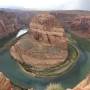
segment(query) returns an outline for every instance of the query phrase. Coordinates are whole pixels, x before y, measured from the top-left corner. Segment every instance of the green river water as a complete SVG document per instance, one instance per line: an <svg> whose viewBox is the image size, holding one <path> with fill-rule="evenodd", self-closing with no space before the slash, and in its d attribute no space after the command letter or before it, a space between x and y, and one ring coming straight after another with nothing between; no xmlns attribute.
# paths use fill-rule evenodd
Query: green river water
<svg viewBox="0 0 90 90"><path fill-rule="evenodd" d="M87 76L90 72L90 40L87 40L89 41L83 39L77 38L75 38L77 42L77 44L76 44L78 48L80 51L80 55L79 59L77 63L73 68L73 69L63 76L61 77L47 79L41 78L35 78L29 75L22 71L15 60L12 60L14 59L10 56L9 49L5 50L1 52L0 53L0 71L4 73L7 77L9 77L12 82L17 85L24 88L34 87L35 89L36 90L44 90L44 89L46 86L47 85L51 82L56 83L60 83L66 88L71 88L73 87L86 77L86 74ZM0 47L1 47L7 43L10 39L12 37L8 37L10 38L7 38L0 40Z"/></svg>

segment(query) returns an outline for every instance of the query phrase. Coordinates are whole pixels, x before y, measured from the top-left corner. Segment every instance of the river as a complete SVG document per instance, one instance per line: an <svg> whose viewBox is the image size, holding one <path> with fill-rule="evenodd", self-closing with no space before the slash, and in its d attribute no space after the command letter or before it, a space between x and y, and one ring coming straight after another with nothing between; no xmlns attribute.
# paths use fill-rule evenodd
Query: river
<svg viewBox="0 0 90 90"><path fill-rule="evenodd" d="M21 87L26 88L33 87L37 90L44 90L44 89L46 86L47 85L51 82L56 83L60 83L66 88L71 88L73 87L86 77L86 74L87 76L90 72L90 50L84 49L80 48L82 47L79 47L83 45L79 45L83 43L83 44L84 46L84 42L83 40L82 43L78 43L77 42L77 47L78 47L80 51L80 55L79 59L77 63L73 68L73 69L66 74L64 76L51 79L37 78L31 76L24 72L23 71L19 66L18 64L10 55L9 49L7 49L2 52L0 52L0 71L4 73L13 83ZM0 48L1 47L10 41L10 36L7 40L7 42L3 40L0 40L0 46L1 44ZM89 45L90 46L89 44L86 45ZM90 49L90 47L88 48Z"/></svg>

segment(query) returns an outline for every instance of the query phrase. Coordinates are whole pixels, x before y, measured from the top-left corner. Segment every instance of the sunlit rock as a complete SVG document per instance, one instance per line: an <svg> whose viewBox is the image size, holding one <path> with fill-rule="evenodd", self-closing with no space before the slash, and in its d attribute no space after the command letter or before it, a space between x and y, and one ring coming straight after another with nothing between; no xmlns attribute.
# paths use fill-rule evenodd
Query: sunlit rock
<svg viewBox="0 0 90 90"><path fill-rule="evenodd" d="M90 90L90 75L88 76L77 85L72 89L65 89L68 90Z"/></svg>
<svg viewBox="0 0 90 90"><path fill-rule="evenodd" d="M0 72L0 90L14 90L12 85L10 81L4 74Z"/></svg>
<svg viewBox="0 0 90 90"><path fill-rule="evenodd" d="M20 25L16 16L13 12L9 13L10 12L0 11L0 40L2 38L10 35L17 32L19 30L20 26Z"/></svg>
<svg viewBox="0 0 90 90"><path fill-rule="evenodd" d="M57 64L62 63L65 61L68 55L68 51L67 46L68 48L67 39L67 38L65 34L63 26L59 23L55 16L51 15L48 13L43 13L38 15L33 18L31 23L30 24L30 30L29 34L23 37L22 38L22 39L17 42L13 47L12 45L11 51L11 55L17 60L21 63L24 63L32 66L42 68L40 67L45 68L57 65Z"/></svg>

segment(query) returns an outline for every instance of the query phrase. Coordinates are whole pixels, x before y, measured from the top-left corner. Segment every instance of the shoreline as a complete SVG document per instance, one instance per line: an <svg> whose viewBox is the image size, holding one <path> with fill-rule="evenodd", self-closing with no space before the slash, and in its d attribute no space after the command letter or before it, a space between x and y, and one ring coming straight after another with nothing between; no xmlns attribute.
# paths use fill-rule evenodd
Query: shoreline
<svg viewBox="0 0 90 90"><path fill-rule="evenodd" d="M85 37L87 36L82 35L79 33L74 31L68 30L69 32L70 33L74 35L79 37L80 38L90 40L90 37Z"/></svg>
<svg viewBox="0 0 90 90"><path fill-rule="evenodd" d="M79 50L76 48L78 47L74 47L77 51L76 51L78 56L76 58L78 59L74 61L73 60L71 65L69 64L67 64L67 66L70 65L66 70L61 73L56 73L56 75L51 74L53 75L48 75L48 73L45 75L42 71L43 74L38 75L40 74L36 74L32 72L25 70L25 66L24 68L22 64L21 66L21 64L17 62L19 66L23 71L29 75L30 75L37 78L52 78L60 76L65 75L63 74L71 70L74 66L77 61L78 61L79 55ZM55 72L53 73L58 72L56 71L60 69L59 65L57 70L53 71ZM63 68L65 66L62 66L62 70ZM51 71L50 73L52 73ZM75 59L75 58L74 57L74 59ZM60 75L60 74L61 74L62 75ZM68 70L68 71L67 71L67 70Z"/></svg>

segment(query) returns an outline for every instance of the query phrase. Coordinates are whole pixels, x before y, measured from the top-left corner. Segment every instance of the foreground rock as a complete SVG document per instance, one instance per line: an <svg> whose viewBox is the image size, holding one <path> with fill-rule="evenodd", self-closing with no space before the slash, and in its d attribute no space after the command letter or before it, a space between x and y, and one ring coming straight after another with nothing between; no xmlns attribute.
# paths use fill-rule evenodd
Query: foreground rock
<svg viewBox="0 0 90 90"><path fill-rule="evenodd" d="M12 85L9 79L5 77L3 73L0 72L0 90L14 90Z"/></svg>
<svg viewBox="0 0 90 90"><path fill-rule="evenodd" d="M0 73L0 90L35 90L33 88L29 89L24 89L14 85L15 84L12 84L10 80L1 72Z"/></svg>
<svg viewBox="0 0 90 90"><path fill-rule="evenodd" d="M90 90L90 75L88 76L83 80L76 86L72 89L65 89L68 90Z"/></svg>
<svg viewBox="0 0 90 90"><path fill-rule="evenodd" d="M17 42L13 47L12 45L11 51L11 55L17 60L21 63L24 63L28 65L31 65L38 68L45 68L52 67L58 64L63 63L66 59L68 55L68 51L67 47L68 47L67 43L67 39L65 34L63 26L61 25L60 24L53 15L47 14L49 13L46 13L38 15L33 18L31 23L30 24L30 34L26 35L27 36L22 37L22 39Z"/></svg>
<svg viewBox="0 0 90 90"><path fill-rule="evenodd" d="M9 30L5 30L5 33L1 28L0 31L0 38L3 37L7 36L9 34L13 33L12 27L14 28L12 24L14 23L14 25L16 21L17 23L18 24L14 26L17 28L20 24L20 29L24 27L28 27L28 23L31 22L31 18L38 13L40 13L40 11L34 11L22 10L18 10L14 9L16 10L8 9L0 9L0 18L1 22L4 22L4 27L8 25L8 20L9 22L9 26L11 27L8 27L12 29ZM72 10L67 10L69 11L65 10L67 11L63 10L65 11L53 11L49 12L56 16L58 20L60 20L62 24L63 24L66 29L70 29L70 27L72 31L74 27L77 28L77 31L79 27L83 26L83 24L82 26L79 22L78 25L80 26L77 26L77 20L78 18L78 22L82 21L80 20L84 21L84 19L84 18L86 19L85 22L88 22L86 23L89 24L90 18L90 11L80 11L76 10L78 11L74 10L76 11ZM85 33L85 38L88 33L87 30ZM79 34L79 35L84 36L84 32L83 35L82 34L82 33ZM84 23L83 23L84 25L85 26L87 25ZM17 31L16 29L15 32ZM17 21L18 19L18 23ZM2 26L1 27L2 29ZM88 28L89 30L89 27Z"/></svg>

